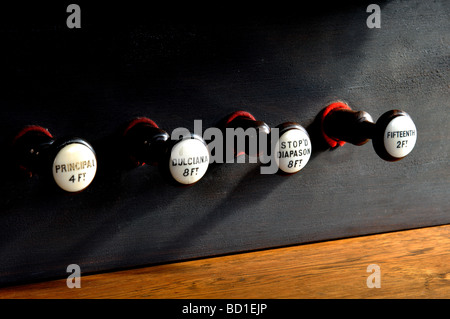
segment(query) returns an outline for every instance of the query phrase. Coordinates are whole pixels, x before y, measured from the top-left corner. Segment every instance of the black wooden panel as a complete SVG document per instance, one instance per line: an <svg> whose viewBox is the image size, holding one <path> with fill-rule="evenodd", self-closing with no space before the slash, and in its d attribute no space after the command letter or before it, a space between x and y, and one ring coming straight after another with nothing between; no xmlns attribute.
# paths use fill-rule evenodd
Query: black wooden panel
<svg viewBox="0 0 450 319"><path fill-rule="evenodd" d="M146 8L131 4L94 6L81 1L82 29L68 29L65 24L67 4L26 6L3 10L0 33L2 44L2 93L0 97L0 131L2 179L0 201L0 281L2 285L25 281L67 276L66 266L75 262L86 273L352 236L450 223L449 123L450 79L450 2L442 1L380 1L382 24L380 29L367 29L366 2L348 5L316 6L309 10L284 7L256 10L224 5L200 11L195 8ZM367 111L376 119L387 110L399 108L409 113L416 122L419 136L414 151L401 162L388 163L377 157L370 143L360 147L348 145L333 151L323 150L316 138L311 161L301 172L292 176L260 175L258 163L211 165L204 179L190 187L176 187L162 177L155 167L147 166L131 169L123 166L114 139L117 129L135 116L148 116L169 132L178 127L193 129L194 120L201 119L205 130L231 111L244 109L273 127L285 121L297 121L313 132L315 118L322 108L338 99L346 101L354 108ZM16 130L29 123L47 127L55 136L76 135L91 141L98 154L99 172L92 185L82 193L70 194L60 191L44 178L22 179L12 172L8 157L9 143Z"/></svg>

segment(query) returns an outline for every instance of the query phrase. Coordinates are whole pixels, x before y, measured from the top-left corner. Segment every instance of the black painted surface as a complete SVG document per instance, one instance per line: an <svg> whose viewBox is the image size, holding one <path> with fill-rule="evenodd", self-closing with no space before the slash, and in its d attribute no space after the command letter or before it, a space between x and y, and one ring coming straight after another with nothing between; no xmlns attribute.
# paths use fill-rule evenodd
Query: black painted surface
<svg viewBox="0 0 450 319"><path fill-rule="evenodd" d="M2 285L18 282L68 276L66 266L76 262L85 273L322 240L450 223L449 123L450 79L450 2L442 1L394 1L381 3L382 29L367 29L367 3L300 10L283 9L247 11L223 5L222 10L210 7L205 13L169 8L149 10L131 4L97 6L80 2L82 13L82 29L68 29L65 24L67 4L23 6L4 11L0 32L2 47L2 93L0 97L0 132L2 177L0 204L0 281ZM411 115L418 129L418 139L414 151L402 161L391 163L380 160L369 143L359 147L350 144L333 151L324 150L313 133L313 154L309 163L301 172L292 176L260 175L258 163L211 165L203 179L191 187L176 187L153 166L127 167L114 141L119 128L136 116L147 116L169 133L178 126L193 129L194 119L203 119L203 129L212 126L227 114L240 109L248 111L272 127L288 121L298 122L312 133L315 116L329 103L341 98L355 109L367 111L375 120L388 109L402 109ZM43 125L56 137L79 136L90 142L97 152L99 170L93 184L84 192L77 194L64 193L42 176L27 179L12 172L8 154L9 143L17 130L28 124Z"/></svg>

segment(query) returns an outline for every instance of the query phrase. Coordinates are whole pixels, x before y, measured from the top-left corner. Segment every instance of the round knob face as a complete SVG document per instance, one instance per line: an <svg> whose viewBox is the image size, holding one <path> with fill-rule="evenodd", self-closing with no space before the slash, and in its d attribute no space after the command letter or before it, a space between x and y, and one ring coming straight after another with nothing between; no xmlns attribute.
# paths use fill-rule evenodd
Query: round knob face
<svg viewBox="0 0 450 319"><path fill-rule="evenodd" d="M52 168L54 179L58 186L64 190L70 192L77 192L83 190L91 183L95 176L97 168L96 156L93 149L84 144L75 142L63 146L58 152L54 160Z"/></svg>
<svg viewBox="0 0 450 319"><path fill-rule="evenodd" d="M275 156L276 162L280 170L289 174L299 172L308 162L311 155L311 142L308 133L302 128L293 128L282 133L275 147L276 152Z"/></svg>
<svg viewBox="0 0 450 319"><path fill-rule="evenodd" d="M206 172L209 165L209 152L205 143L199 139L191 138L183 139L175 144L171 151L169 163L170 172L173 178L178 182L182 184L192 184L201 179Z"/></svg>
<svg viewBox="0 0 450 319"><path fill-rule="evenodd" d="M413 149L416 143L417 135L416 127L414 123L411 118L407 115L399 115L401 116L394 117L388 124L385 130L384 135L384 146L388 154L395 158L402 158L408 155Z"/></svg>

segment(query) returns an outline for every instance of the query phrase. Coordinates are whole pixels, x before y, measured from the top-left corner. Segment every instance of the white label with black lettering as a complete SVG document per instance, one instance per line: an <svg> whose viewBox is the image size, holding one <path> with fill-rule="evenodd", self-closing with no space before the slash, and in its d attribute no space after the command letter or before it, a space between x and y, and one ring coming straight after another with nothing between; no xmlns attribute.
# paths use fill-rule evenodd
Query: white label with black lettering
<svg viewBox="0 0 450 319"><path fill-rule="evenodd" d="M95 153L87 146L79 143L73 143L65 146L59 151L54 160L53 165L53 177L58 186L64 190L70 192L77 192L83 190L91 183L95 176L97 168L97 165Z"/></svg>
<svg viewBox="0 0 450 319"><path fill-rule="evenodd" d="M309 136L303 130L295 129L291 129L280 136L275 148L276 152L275 157L278 166L284 173L295 173L301 170L307 163L311 155L311 144Z"/></svg>
<svg viewBox="0 0 450 319"><path fill-rule="evenodd" d="M169 165L171 174L176 181L182 184L192 184L201 179L206 172L209 165L209 152L207 146L199 140L193 139L186 139L179 142L172 148Z"/></svg>
<svg viewBox="0 0 450 319"><path fill-rule="evenodd" d="M417 137L417 133L415 124L409 116L396 116L387 126L384 135L384 145L387 152L392 156L396 158L402 158L409 154L413 149L415 145Z"/></svg>

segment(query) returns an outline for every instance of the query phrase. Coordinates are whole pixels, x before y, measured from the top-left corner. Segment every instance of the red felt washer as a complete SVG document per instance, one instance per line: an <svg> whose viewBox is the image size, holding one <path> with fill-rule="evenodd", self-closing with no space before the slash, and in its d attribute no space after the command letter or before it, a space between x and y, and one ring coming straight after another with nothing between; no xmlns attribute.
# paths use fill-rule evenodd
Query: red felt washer
<svg viewBox="0 0 450 319"><path fill-rule="evenodd" d="M337 109L346 109L351 110L351 109L348 105L343 102L335 102L326 107L323 111L321 118L321 131L324 138L331 148L333 148L339 146L343 146L346 142L335 138L329 137L325 132L323 126L324 120L327 115L332 111L336 110Z"/></svg>
<svg viewBox="0 0 450 319"><path fill-rule="evenodd" d="M225 126L229 126L227 125L233 120L238 117L245 117L250 119L256 121L255 117L251 114L249 112L243 111L237 111L233 113L226 119L225 124Z"/></svg>
<svg viewBox="0 0 450 319"><path fill-rule="evenodd" d="M128 132L131 129L135 126L139 124L144 123L148 124L153 127L158 128L159 128L157 124L152 120L146 117L138 117L130 122L126 129L124 130L123 135L125 136ZM132 162L137 166L143 166L147 163L138 161L136 159L132 158Z"/></svg>
<svg viewBox="0 0 450 319"><path fill-rule="evenodd" d="M136 125L142 123L146 123L153 127L158 128L159 128L157 124L152 120L148 118L144 117L138 117L130 122L126 129L124 131L123 135L125 136L129 130L135 126Z"/></svg>
<svg viewBox="0 0 450 319"><path fill-rule="evenodd" d="M12 142L14 144L15 142L26 134L30 132L39 132L44 134L51 138L53 138L53 137L50 132L46 129L40 126L36 125L30 125L25 127L14 137L14 138Z"/></svg>

